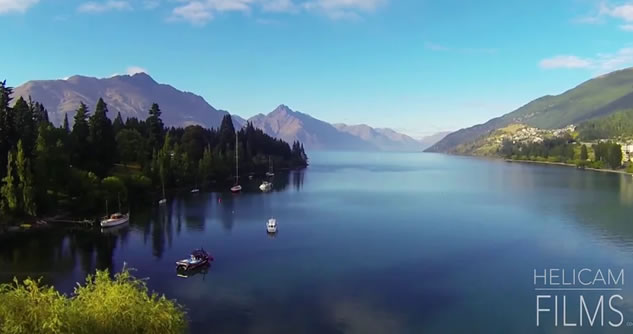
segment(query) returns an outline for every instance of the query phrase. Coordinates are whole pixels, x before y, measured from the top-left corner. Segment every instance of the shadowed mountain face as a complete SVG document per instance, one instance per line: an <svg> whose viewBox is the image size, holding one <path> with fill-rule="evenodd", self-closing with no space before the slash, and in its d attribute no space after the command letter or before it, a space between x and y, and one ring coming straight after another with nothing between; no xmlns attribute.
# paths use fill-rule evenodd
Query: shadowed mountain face
<svg viewBox="0 0 633 334"><path fill-rule="evenodd" d="M184 126L198 124L207 127L219 127L222 117L228 112L217 110L205 101L202 97L189 92L183 92L169 85L158 83L145 73L131 75L120 75L101 79L82 76L74 76L64 80L42 80L30 81L14 89L14 102L20 95L26 99L31 96L33 100L43 103L49 113L50 120L57 125L61 124L66 113L72 125L74 114L80 102L84 102L92 112L100 96L108 104L109 116L114 119L119 111L124 118L135 117L144 120L148 115L148 111L153 103L158 103L161 109L163 121L170 126ZM236 118L236 126L245 121L240 118Z"/></svg>
<svg viewBox="0 0 633 334"><path fill-rule="evenodd" d="M587 81L574 88L556 96L546 96L539 98L512 112L497 118L492 119L485 123L453 132L427 150L433 152L453 152L458 145L472 142L484 135L513 123L520 123L538 128L551 129L560 128L573 124L578 124L588 120L600 118L622 110L633 108L633 68L613 72Z"/></svg>

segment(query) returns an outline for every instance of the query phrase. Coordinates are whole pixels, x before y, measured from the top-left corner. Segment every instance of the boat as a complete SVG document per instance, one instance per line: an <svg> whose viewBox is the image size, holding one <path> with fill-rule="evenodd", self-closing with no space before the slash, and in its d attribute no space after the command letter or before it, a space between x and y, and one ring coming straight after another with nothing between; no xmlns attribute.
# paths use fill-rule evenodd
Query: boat
<svg viewBox="0 0 633 334"><path fill-rule="evenodd" d="M121 225L129 222L129 211L128 214L123 214L121 213L121 209L120 198L119 200L119 212L115 213L114 213L108 217L108 203L106 199L106 218L102 219L100 223L101 227L111 227Z"/></svg>
<svg viewBox="0 0 633 334"><path fill-rule="evenodd" d="M267 181L263 181L259 188L262 192L267 192L271 190L272 190L272 183Z"/></svg>
<svg viewBox="0 0 633 334"><path fill-rule="evenodd" d="M192 252L189 258L180 260L176 262L178 272L179 271L186 271L191 270L205 266L209 264L214 260L212 256L208 254L205 250L201 248L202 249L197 249Z"/></svg>
<svg viewBox="0 0 633 334"><path fill-rule="evenodd" d="M267 223L266 228L268 233L276 233L277 231L277 223L275 218L270 218Z"/></svg>
<svg viewBox="0 0 633 334"><path fill-rule="evenodd" d="M158 205L163 205L167 204L167 196L165 196L165 180L164 182L163 178L161 174L160 181L160 182L163 187L163 198L160 199L160 201L158 201Z"/></svg>
<svg viewBox="0 0 633 334"><path fill-rule="evenodd" d="M189 192L196 194L194 193L199 193L200 190L197 188L193 189Z"/></svg>
<svg viewBox="0 0 633 334"><path fill-rule="evenodd" d="M238 149L239 145L238 140L238 136L237 131L235 135L236 137L235 153L236 171L235 184L234 186L230 188L231 192L236 193L240 192L242 190L242 186L240 185L239 184L239 161L238 156L239 158Z"/></svg>
<svg viewBox="0 0 633 334"><path fill-rule="evenodd" d="M266 172L266 176L271 177L275 175L273 169L273 164L271 159L269 155L269 170L270 171Z"/></svg>
<svg viewBox="0 0 633 334"><path fill-rule="evenodd" d="M103 219L100 223L101 227L111 227L121 225L129 222L129 217L127 214L115 213L109 216L109 218Z"/></svg>

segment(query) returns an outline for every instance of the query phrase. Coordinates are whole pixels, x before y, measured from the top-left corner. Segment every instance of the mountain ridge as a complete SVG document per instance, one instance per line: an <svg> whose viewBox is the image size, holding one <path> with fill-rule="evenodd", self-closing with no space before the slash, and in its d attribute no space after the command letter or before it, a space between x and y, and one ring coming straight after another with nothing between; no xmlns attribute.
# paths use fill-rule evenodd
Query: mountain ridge
<svg viewBox="0 0 633 334"><path fill-rule="evenodd" d="M61 125L66 114L71 124L77 108L82 101L89 109L94 107L100 97L108 104L109 116L113 120L119 112L124 119L131 117L145 120L148 111L153 103L158 103L161 109L164 123L168 126L178 126L199 125L209 128L218 128L223 117L230 113L225 110L215 108L201 96L191 92L179 90L171 85L157 82L149 75L143 72L131 75L116 75L105 79L79 75L74 75L65 79L47 80L31 80L15 88L13 95L13 104L20 96L26 99L30 97L44 105L49 111L49 119L56 125ZM377 150L422 151L422 147L412 138L389 129L375 129L370 127L372 136L364 138L349 132L356 125L346 126L341 131L331 124L281 104L268 114L261 113L247 119L231 113L234 127L238 129L250 122L270 135L291 142L299 139L308 149L341 150Z"/></svg>
<svg viewBox="0 0 633 334"><path fill-rule="evenodd" d="M460 145L472 142L489 133L509 125L519 123L538 128L549 129L562 128L572 124L576 124L606 116L633 105L633 68L627 68L596 77L586 81L558 95L546 95L533 100L511 112L492 119L484 123L461 129L450 134L426 150L432 152L454 153L456 148Z"/></svg>

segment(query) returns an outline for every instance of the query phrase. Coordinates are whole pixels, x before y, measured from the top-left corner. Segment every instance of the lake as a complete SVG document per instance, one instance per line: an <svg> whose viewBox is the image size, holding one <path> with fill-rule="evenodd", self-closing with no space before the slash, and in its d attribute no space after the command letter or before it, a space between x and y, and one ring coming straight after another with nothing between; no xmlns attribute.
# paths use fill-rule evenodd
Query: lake
<svg viewBox="0 0 633 334"><path fill-rule="evenodd" d="M276 174L273 192L265 194L256 189L261 180L243 181L246 191L236 196L228 193L206 193L170 198L167 208L152 207L132 213L131 225L111 231L51 230L3 242L0 246L0 282L10 281L12 277L39 276L67 293L97 267L120 270L124 264L136 269L135 276L148 278L148 287L177 300L187 308L192 332L219 333L482 333L625 332L633 319L633 283L626 281L633 268L633 176L585 171L572 168L526 164L433 154L409 153L337 153L311 152L309 169ZM615 291L535 291L534 273L557 267L572 276L572 270L625 270L624 283ZM540 312L540 327L536 327L537 294L566 295L567 323L579 323L579 297L584 296L592 314L601 295L605 295L604 325L563 327L560 312L556 328L554 312ZM186 256L196 247L203 247L215 257L212 267L187 278L176 276L175 261ZM624 321L619 328L611 328L607 321L618 322L620 318L608 306L608 298L616 293L624 298L614 302ZM279 231L273 236L266 234L265 224L269 217L277 218ZM542 301L541 307L554 308L553 299Z"/></svg>

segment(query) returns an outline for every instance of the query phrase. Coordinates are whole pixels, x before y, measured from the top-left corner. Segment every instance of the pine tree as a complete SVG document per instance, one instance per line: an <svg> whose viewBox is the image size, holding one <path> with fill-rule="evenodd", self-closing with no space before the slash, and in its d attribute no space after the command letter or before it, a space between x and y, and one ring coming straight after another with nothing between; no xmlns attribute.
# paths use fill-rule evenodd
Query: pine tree
<svg viewBox="0 0 633 334"><path fill-rule="evenodd" d="M13 108L13 111L15 115L15 129L18 141L21 141L26 155L31 157L32 151L36 137L36 130L34 120L34 104L30 100L28 104L21 96L16 102Z"/></svg>
<svg viewBox="0 0 633 334"><path fill-rule="evenodd" d="M68 119L68 115L66 112L64 115L63 128L66 133L70 133L70 128Z"/></svg>
<svg viewBox="0 0 633 334"><path fill-rule="evenodd" d="M116 136L125 126L121 115L119 111L114 121L112 126L113 128L114 135L116 138Z"/></svg>
<svg viewBox="0 0 633 334"><path fill-rule="evenodd" d="M0 81L0 175L5 175L6 170L8 153L12 147L11 142L11 137L13 132L12 109L9 105L11 100L12 88L6 86L6 81Z"/></svg>
<svg viewBox="0 0 633 334"><path fill-rule="evenodd" d="M90 144L89 139L90 131L87 119L88 115L87 106L81 101L79 108L78 108L74 117L74 122L71 133L72 145L72 164L81 167L88 166L91 154Z"/></svg>
<svg viewBox="0 0 633 334"><path fill-rule="evenodd" d="M24 213L32 216L36 215L35 193L33 185L33 175L31 169L30 161L26 156L22 141L20 140L17 146L17 159L16 163L18 179L18 183L17 192L20 199L21 208Z"/></svg>
<svg viewBox="0 0 633 334"><path fill-rule="evenodd" d="M588 159L588 153L586 145L583 144L581 147L580 158L580 160L585 161Z"/></svg>
<svg viewBox="0 0 633 334"><path fill-rule="evenodd" d="M220 128L219 132L220 138L220 144L224 154L226 151L235 149L235 138L236 134L230 114L228 114L223 117Z"/></svg>
<svg viewBox="0 0 633 334"><path fill-rule="evenodd" d="M0 208L4 214L14 213L18 208L18 189L16 184L14 156L12 151L9 151L7 157L6 176L2 180L3 184L0 189L0 193L2 197L1 208Z"/></svg>
<svg viewBox="0 0 633 334"><path fill-rule="evenodd" d="M90 140L92 144L92 148L95 155L95 159L93 167L93 171L103 177L112 165L113 165L116 151L116 143L111 121L107 116L108 109L106 103L100 98L97 103L94 114L89 119Z"/></svg>
<svg viewBox="0 0 633 334"><path fill-rule="evenodd" d="M148 142L150 150L159 150L163 145L165 131L164 129L164 125L161 118L161 112L158 104L154 103L149 111L149 116L146 121L148 129Z"/></svg>

